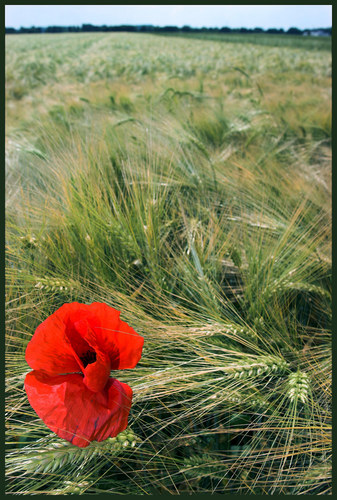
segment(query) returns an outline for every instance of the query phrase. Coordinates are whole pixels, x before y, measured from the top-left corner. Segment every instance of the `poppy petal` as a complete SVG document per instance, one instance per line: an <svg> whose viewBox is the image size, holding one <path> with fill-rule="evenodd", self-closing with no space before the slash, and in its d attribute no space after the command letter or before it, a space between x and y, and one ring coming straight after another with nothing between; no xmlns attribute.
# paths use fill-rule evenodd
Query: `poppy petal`
<svg viewBox="0 0 337 500"><path fill-rule="evenodd" d="M82 366L82 372L85 374L83 382L91 391L96 392L101 391L104 387L109 378L110 372L110 360L108 355L101 350L96 338L96 335L90 327L89 323L84 319L75 322L74 325L77 334L81 335L81 339L85 341L92 350L87 351L82 358L78 359ZM91 360L85 357L89 355L93 359ZM70 337L70 341L72 344L72 340Z"/></svg>
<svg viewBox="0 0 337 500"><path fill-rule="evenodd" d="M102 349L110 356L111 370L124 369L131 369L135 367L139 361L141 357L144 340L136 331L125 322L120 319L120 311L117 310L103 303L96 302L89 306L91 312L95 318L95 320L88 318L91 328L97 333L97 340L100 344Z"/></svg>
<svg viewBox="0 0 337 500"><path fill-rule="evenodd" d="M60 437L79 447L87 447L91 441L103 441L109 437L113 437L126 429L132 400L132 389L127 385L113 378L109 379L103 391L97 392L90 391L83 382L83 376L79 374L63 375L52 377L37 371L32 371L25 377L25 387L30 404L48 427Z"/></svg>
<svg viewBox="0 0 337 500"><path fill-rule="evenodd" d="M65 333L66 328L60 311L63 306L50 316L38 326L35 332L27 346L25 356L27 362L30 367L36 370L42 370L51 375L56 375L64 373L79 372L81 369L74 356L73 349Z"/></svg>

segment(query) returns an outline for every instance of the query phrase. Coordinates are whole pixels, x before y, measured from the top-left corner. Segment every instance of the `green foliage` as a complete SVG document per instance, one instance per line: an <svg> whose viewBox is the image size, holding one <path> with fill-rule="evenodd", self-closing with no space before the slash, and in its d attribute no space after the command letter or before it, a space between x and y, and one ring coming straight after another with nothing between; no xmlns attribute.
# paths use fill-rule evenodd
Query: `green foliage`
<svg viewBox="0 0 337 500"><path fill-rule="evenodd" d="M308 50L331 50L331 37L306 37L295 35L291 35L282 34L280 35L263 33L259 34L221 33L176 33L172 34L168 33L164 33L160 36L171 36L198 40L228 43L249 44L276 47L283 47L300 48Z"/></svg>
<svg viewBox="0 0 337 500"><path fill-rule="evenodd" d="M122 33L85 33L77 34L22 35L8 38L6 64L7 119L6 156L6 446L7 494L152 494L156 493L323 494L331 493L331 265L330 92L331 58L328 51L297 47L287 36L288 44L248 44L232 34L229 42ZM131 386L134 394L128 429L115 438L79 449L49 433L28 403L22 384L29 368L24 359L25 348L37 326L65 302L104 302L120 310L123 319L145 338L143 357L135 369L110 374Z"/></svg>

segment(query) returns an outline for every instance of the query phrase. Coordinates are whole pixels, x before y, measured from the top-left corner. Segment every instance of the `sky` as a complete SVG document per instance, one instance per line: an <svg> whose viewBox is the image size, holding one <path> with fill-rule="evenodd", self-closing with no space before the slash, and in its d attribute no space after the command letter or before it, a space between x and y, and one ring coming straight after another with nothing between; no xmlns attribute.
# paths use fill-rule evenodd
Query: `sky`
<svg viewBox="0 0 337 500"><path fill-rule="evenodd" d="M220 27L227 26L231 28L282 28L286 30L293 26L300 29L332 27L332 5L208 5L5 5L5 26L13 28L56 25L63 26L88 24L99 25L119 25L124 24L135 25L150 24L158 26L174 25L179 27L186 25L193 27Z"/></svg>

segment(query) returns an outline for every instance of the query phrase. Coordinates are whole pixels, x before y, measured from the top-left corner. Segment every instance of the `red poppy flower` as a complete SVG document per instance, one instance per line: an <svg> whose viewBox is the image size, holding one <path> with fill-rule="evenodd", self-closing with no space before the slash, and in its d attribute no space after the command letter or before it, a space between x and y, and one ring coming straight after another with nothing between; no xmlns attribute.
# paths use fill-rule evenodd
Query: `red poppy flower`
<svg viewBox="0 0 337 500"><path fill-rule="evenodd" d="M120 312L102 303L82 304L76 302L65 304L38 326L26 349L26 361L34 370L26 375L25 387L30 404L39 416L51 430L61 437L80 447L86 447L92 440L101 441L115 436L126 428L132 400L132 390L128 385L110 377L110 370L134 368L141 357L144 339L126 323L120 319Z"/></svg>

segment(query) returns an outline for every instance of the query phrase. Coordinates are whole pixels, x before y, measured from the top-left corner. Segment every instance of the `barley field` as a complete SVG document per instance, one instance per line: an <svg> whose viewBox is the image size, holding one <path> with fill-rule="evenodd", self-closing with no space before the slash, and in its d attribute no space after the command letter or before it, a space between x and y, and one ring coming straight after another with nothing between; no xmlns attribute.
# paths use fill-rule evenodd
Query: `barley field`
<svg viewBox="0 0 337 500"><path fill-rule="evenodd" d="M6 493L26 495L97 494L218 493L257 494L331 494L331 55L329 46L303 39L297 47L295 37L275 37L275 45L225 40L200 39L123 33L83 33L73 34L8 35L6 41ZM29 404L23 383L30 369L25 360L25 349L37 326L66 302L103 302L121 311L121 315L145 340L142 357L136 368L112 373L114 377L130 385L134 394L127 429L117 436L80 449L52 433Z"/></svg>

